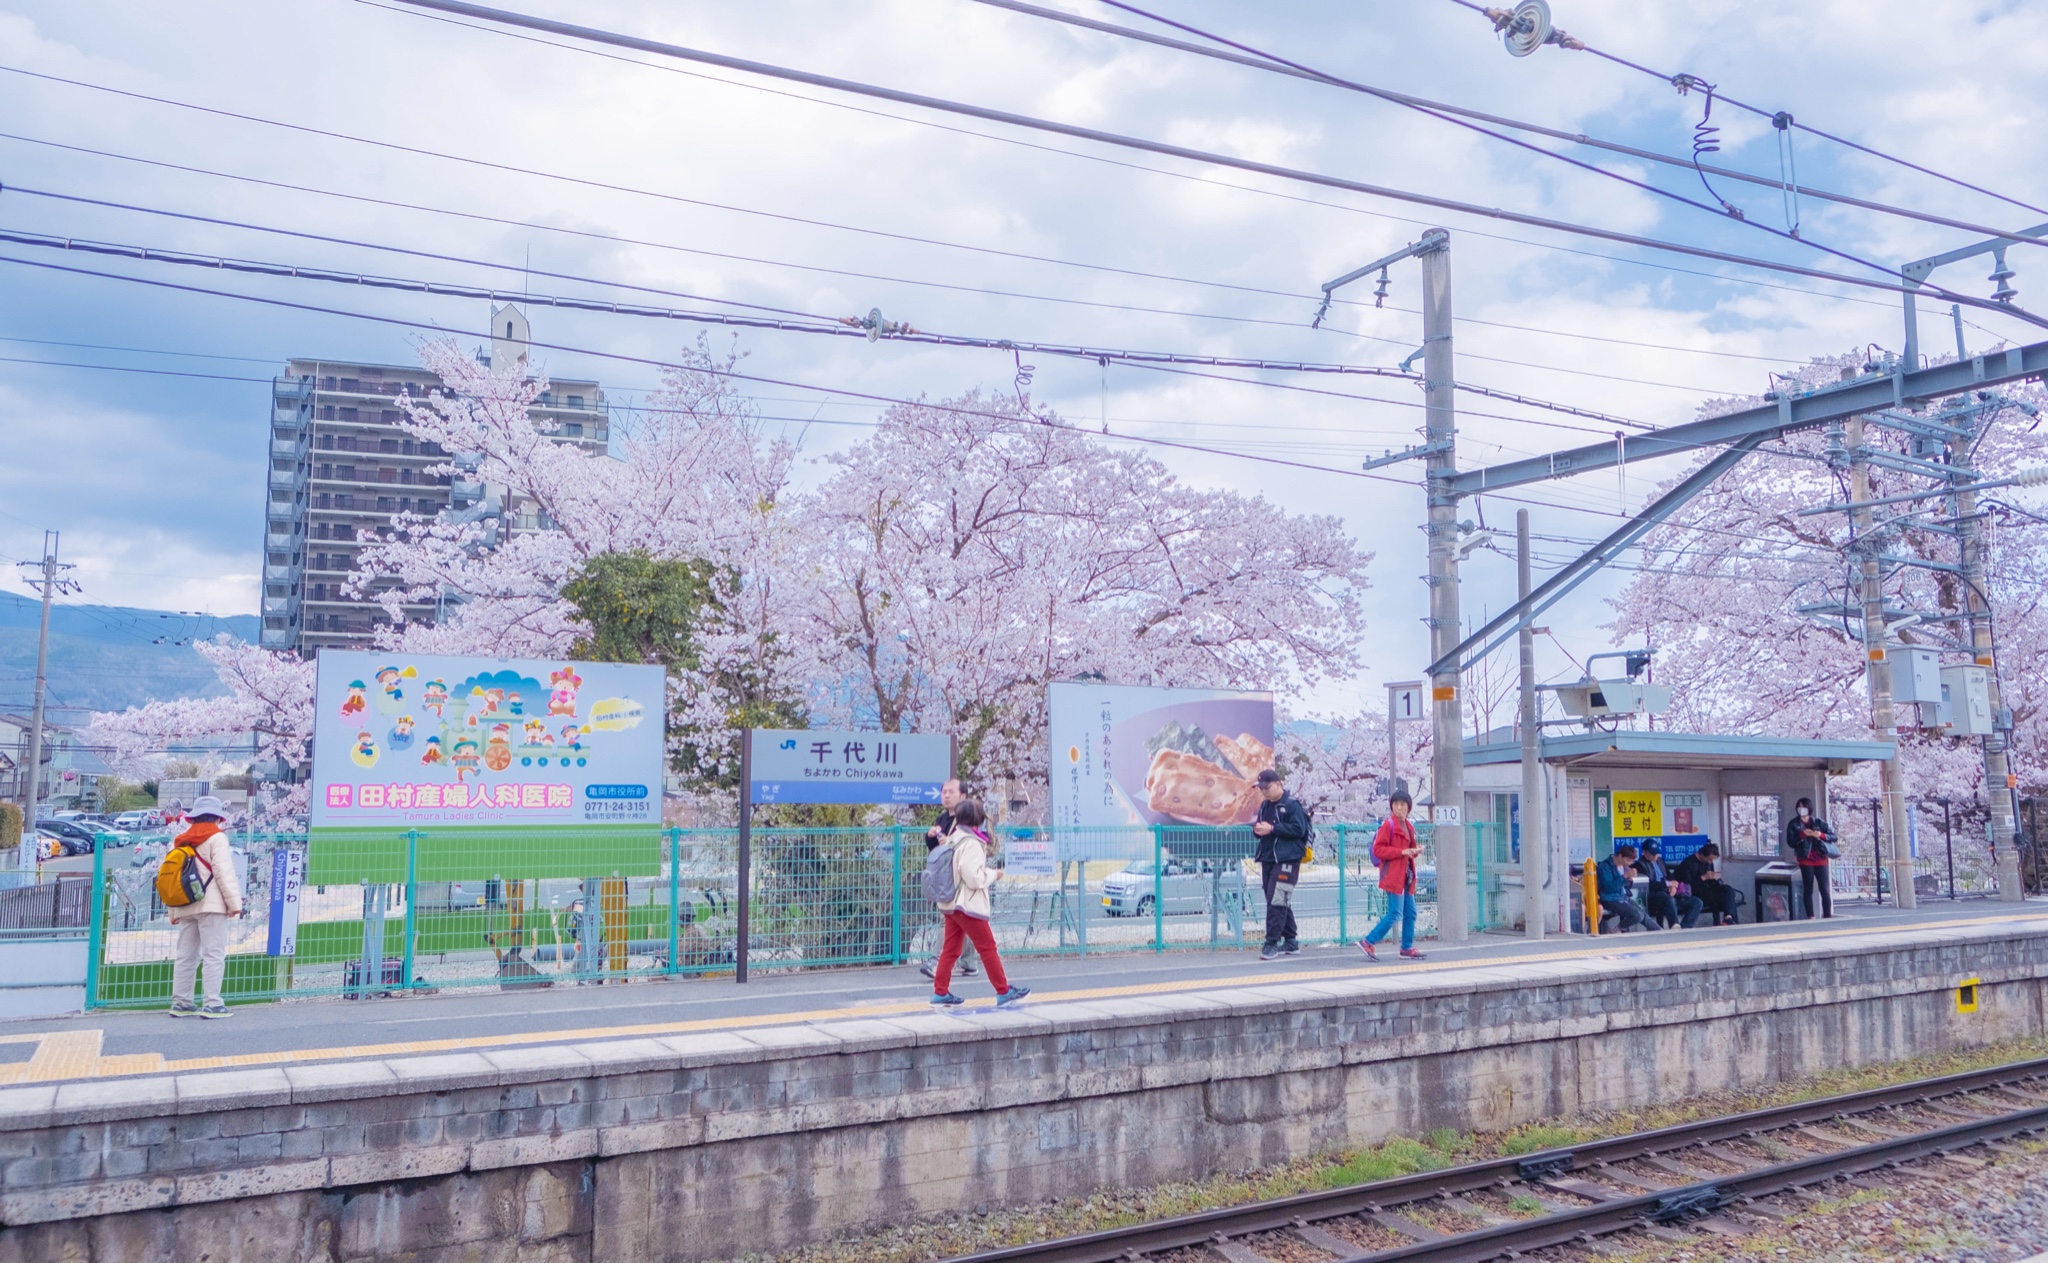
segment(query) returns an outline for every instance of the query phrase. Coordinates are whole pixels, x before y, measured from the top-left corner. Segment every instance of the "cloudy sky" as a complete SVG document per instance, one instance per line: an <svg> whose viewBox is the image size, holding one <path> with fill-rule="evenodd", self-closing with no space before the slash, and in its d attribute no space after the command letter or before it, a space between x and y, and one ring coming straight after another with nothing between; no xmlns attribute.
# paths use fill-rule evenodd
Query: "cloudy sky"
<svg viewBox="0 0 2048 1263"><path fill-rule="evenodd" d="M609 281L836 317L879 309L924 330L1104 347L1386 366L1419 345L1416 265L1397 266L1385 309L1359 284L1320 331L1309 328L1319 284L1440 224L1452 231L1460 380L1647 423L1680 422L1713 397L1756 393L1808 356L1901 344L1896 303L1886 295L1100 146L634 54L481 29L373 0L64 1L9 5L0 20L0 223L7 230L544 293L598 295ZM25 559L57 528L89 601L235 613L255 610L269 378L290 355L409 362L420 331L373 315L471 334L485 321L480 303L234 275L0 243L0 433L12 475L0 515L0 558ZM1382 101L958 0L751 0L747 3L509 0L507 6L723 53L1558 219L1869 276L1814 245L1895 264L1973 240L1970 233L1804 200L1794 244L1781 192L1549 141L1548 146L1698 200L1727 197L1749 222L1692 208ZM2032 204L2048 206L2042 128L2048 11L2019 3L1554 0L1557 24L1598 48L1664 73L1689 72L1742 100ZM1340 517L1376 556L1368 678L1315 699L1338 707L1424 665L1421 499L1411 466L1360 477L1360 459L1416 442L1418 392L1402 382L1247 371L1242 383L1036 355L1034 398L1099 429L1293 461L1312 469L1154 448L1181 477ZM1689 153L1703 98L1584 52L1506 56L1486 19L1450 0L1253 5L1157 0L1172 17L1347 78L1667 153ZM753 332L740 339L751 370L823 389L762 388L761 409L818 456L859 438L877 406L833 391L897 396L1009 387L1017 370L1007 354ZM636 402L693 327L543 309L532 320L548 370L603 380L616 408ZM1791 153L1805 183L2010 229L2048 216L1798 132ZM1540 555L1554 563L1644 500L1668 465L1532 488ZM1467 467L1612 436L1611 423L1464 396L1459 458ZM1721 162L1776 179L1782 160L1770 122L1717 100ZM1617 575L1549 619L1576 654L1593 651ZM1512 559L1480 549L1467 569L1466 610L1478 615L1512 598ZM1965 331L1974 351L2025 331L2010 318L1977 311ZM76 269L332 309L308 311L53 269ZM1969 293L1990 294L1982 259L1936 277ZM1097 19L1144 23L1093 0L1046 0ZM1929 350L1953 345L1945 308L1922 325ZM2046 271L2015 251L2022 304ZM1492 498L1484 520L1511 528L1515 503ZM311 240L161 212L332 238Z"/></svg>

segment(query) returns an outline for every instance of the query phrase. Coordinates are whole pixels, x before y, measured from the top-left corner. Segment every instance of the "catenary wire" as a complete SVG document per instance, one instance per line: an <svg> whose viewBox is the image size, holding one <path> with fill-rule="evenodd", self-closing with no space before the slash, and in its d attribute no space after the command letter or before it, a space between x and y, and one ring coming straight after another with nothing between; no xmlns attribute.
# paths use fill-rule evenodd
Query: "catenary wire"
<svg viewBox="0 0 2048 1263"><path fill-rule="evenodd" d="M1678 192L1543 147L1458 116L1412 102L1400 102L1417 112L1642 191L1723 218L1731 218L1746 227L1786 241L1799 243L1824 254L1905 280L1904 273L1888 265L1802 236L1797 231L1783 230ZM1141 8L1121 0L1099 0L1106 5L1182 31L1308 76L1315 81L1373 95L1381 94L1365 85L1303 64ZM402 3L414 3L418 0L398 0Z"/></svg>
<svg viewBox="0 0 2048 1263"><path fill-rule="evenodd" d="M1872 156L2030 211L2048 214L2048 209L2013 198L1846 138L1799 122L1786 113L1788 126ZM1665 74L1581 41L1583 51L1669 84L1704 84L1696 76ZM1728 96L1716 87L1715 98L1760 117L1774 119L1782 112L1768 110ZM1451 0L1455 4L1485 15L1485 6L1470 0Z"/></svg>
<svg viewBox="0 0 2048 1263"><path fill-rule="evenodd" d="M882 88L594 30L582 38L629 42L629 46L731 66L769 76L792 79L1012 124L1280 178L1656 250L1895 293L1904 287L1884 282L1496 208L1492 208L1156 142ZM249 115L0 64L1 71L233 119L540 178L910 242L961 249L997 256L1144 276L1142 272L1026 254L729 205L437 151ZM2048 318L1922 282L1917 293L1974 307L2000 311L2048 328ZM469 5L449 6L443 0L396 0L400 3L498 15L502 12ZM591 30L508 13L494 19L559 26L578 33Z"/></svg>
<svg viewBox="0 0 2048 1263"><path fill-rule="evenodd" d="M1225 48L1214 48L1016 0L975 0L976 3L1239 65L1358 92L1436 116L1447 115L1510 128L1678 168L1695 169L1695 161L1496 114L1485 112L1328 75L1221 40ZM2040 240L2018 233L1882 202L1796 184L1710 164L1697 164L1699 169L1718 176L1881 213L2020 242ZM1111 5L1189 33L1197 33L1196 28L1121 4ZM357 0L378 7L390 7L372 0ZM1201 31L1203 38L1218 38Z"/></svg>
<svg viewBox="0 0 2048 1263"><path fill-rule="evenodd" d="M557 234L684 253L744 260L748 258L666 243L292 183L2 131L0 139L249 185ZM1466 227L1463 234L1477 238L1718 282L1890 309L1894 304L1853 293L1834 293L1754 277L1702 271L1655 258L1636 258ZM1292 292L1006 251L964 243L920 238L919 242L945 248L1134 277L1286 297L1300 297ZM1418 227L1432 226L1427 221L1270 189L1135 164L1118 165L1256 195ZM206 112L210 108L151 96L149 101ZM56 80L77 86L127 95L123 90L72 80ZM374 147L387 142L335 133L322 133ZM871 231L857 226L814 221L821 225L855 233ZM298 125L239 115L229 116L291 129ZM773 215L748 208L720 206L735 213ZM570 180L576 178L535 171L538 178ZM669 195L645 190L626 190L658 199ZM790 262L792 269L833 271ZM1684 351L1690 348L1646 344L1658 349ZM1338 305L1363 305L1347 299L1333 299ZM904 284L926 283L906 278ZM1475 318L1454 318L1485 324ZM448 154L450 161L465 160Z"/></svg>
<svg viewBox="0 0 2048 1263"><path fill-rule="evenodd" d="M1153 140L720 54L690 47L453 0L395 0L408 6L459 14L726 68L955 114L1294 181L1593 238L1898 293L1905 293L1906 285L1732 253L1422 193ZM2002 311L2048 329L2048 318L2005 304L1953 291L1922 281L1916 291L1963 305Z"/></svg>

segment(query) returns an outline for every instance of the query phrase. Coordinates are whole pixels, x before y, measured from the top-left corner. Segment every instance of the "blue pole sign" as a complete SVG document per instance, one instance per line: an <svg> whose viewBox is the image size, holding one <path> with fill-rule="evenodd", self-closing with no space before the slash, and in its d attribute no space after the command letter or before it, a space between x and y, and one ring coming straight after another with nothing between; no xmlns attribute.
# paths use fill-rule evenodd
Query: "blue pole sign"
<svg viewBox="0 0 2048 1263"><path fill-rule="evenodd" d="M751 799L753 803L938 804L942 785L951 774L952 744L948 735L756 729L751 732Z"/></svg>
<svg viewBox="0 0 2048 1263"><path fill-rule="evenodd" d="M272 851L272 861L266 954L270 956L294 956L307 851L297 847L279 846Z"/></svg>

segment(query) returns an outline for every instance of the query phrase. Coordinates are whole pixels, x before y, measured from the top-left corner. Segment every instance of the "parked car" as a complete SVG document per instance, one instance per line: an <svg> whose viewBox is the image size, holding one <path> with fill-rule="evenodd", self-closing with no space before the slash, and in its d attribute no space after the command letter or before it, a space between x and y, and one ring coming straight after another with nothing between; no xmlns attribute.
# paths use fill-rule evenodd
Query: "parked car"
<svg viewBox="0 0 2048 1263"><path fill-rule="evenodd" d="M97 842L95 830L73 819L43 819L36 822L37 831L54 835L62 842L65 854L76 855L93 854Z"/></svg>
<svg viewBox="0 0 2048 1263"><path fill-rule="evenodd" d="M112 826L117 830L129 833L135 833L161 823L160 813L154 823L149 818L153 813L146 811L134 810L120 813L112 822Z"/></svg>
<svg viewBox="0 0 2048 1263"><path fill-rule="evenodd" d="M1102 905L1109 916L1153 916L1155 896L1163 900L1163 914L1207 912L1211 890L1216 880L1217 863L1209 860L1183 860L1167 856L1164 871L1155 878L1154 860L1134 861L1102 881ZM1227 892L1239 889L1239 880L1231 879L1232 862L1223 861L1223 881Z"/></svg>

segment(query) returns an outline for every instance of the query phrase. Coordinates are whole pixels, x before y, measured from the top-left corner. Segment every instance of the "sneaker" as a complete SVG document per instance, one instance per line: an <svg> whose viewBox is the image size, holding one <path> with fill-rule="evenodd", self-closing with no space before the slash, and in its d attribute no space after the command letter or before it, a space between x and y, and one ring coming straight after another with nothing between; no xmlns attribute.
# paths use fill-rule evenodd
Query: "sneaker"
<svg viewBox="0 0 2048 1263"><path fill-rule="evenodd" d="M930 1004L935 1007L953 1007L965 1005L964 999L948 992L935 994L930 1000Z"/></svg>
<svg viewBox="0 0 2048 1263"><path fill-rule="evenodd" d="M231 1012L223 1002L213 1001L196 1010L198 1016L208 1019L224 1019L231 1016Z"/></svg>
<svg viewBox="0 0 2048 1263"><path fill-rule="evenodd" d="M1402 959L1420 960L1426 959L1425 955L1418 950L1411 948L1400 950L1399 955Z"/></svg>
<svg viewBox="0 0 2048 1263"><path fill-rule="evenodd" d="M167 1011L169 1017L176 1018L185 1018L198 1016L200 1010L191 1000L173 1000Z"/></svg>
<svg viewBox="0 0 2048 1263"><path fill-rule="evenodd" d="M1283 954L1278 946L1266 946L1260 951L1259 960L1264 961L1269 961L1277 959Z"/></svg>
<svg viewBox="0 0 2048 1263"><path fill-rule="evenodd" d="M1371 941L1362 939L1358 942L1358 946L1369 961L1375 962L1379 960L1375 946Z"/></svg>
<svg viewBox="0 0 2048 1263"><path fill-rule="evenodd" d="M980 972L977 965L971 962L962 962L959 966L959 972L964 976L970 977L977 976Z"/></svg>
<svg viewBox="0 0 2048 1263"><path fill-rule="evenodd" d="M920 974L929 979L936 979L937 964L935 959L927 959L920 966Z"/></svg>
<svg viewBox="0 0 2048 1263"><path fill-rule="evenodd" d="M1282 956L1292 956L1299 955L1301 950L1297 942L1289 942L1282 945L1280 950Z"/></svg>
<svg viewBox="0 0 2048 1263"><path fill-rule="evenodd" d="M997 997L996 1003L998 1008L1006 1008L1017 1004L1030 994L1030 989L1020 985L1012 984L1008 990Z"/></svg>

